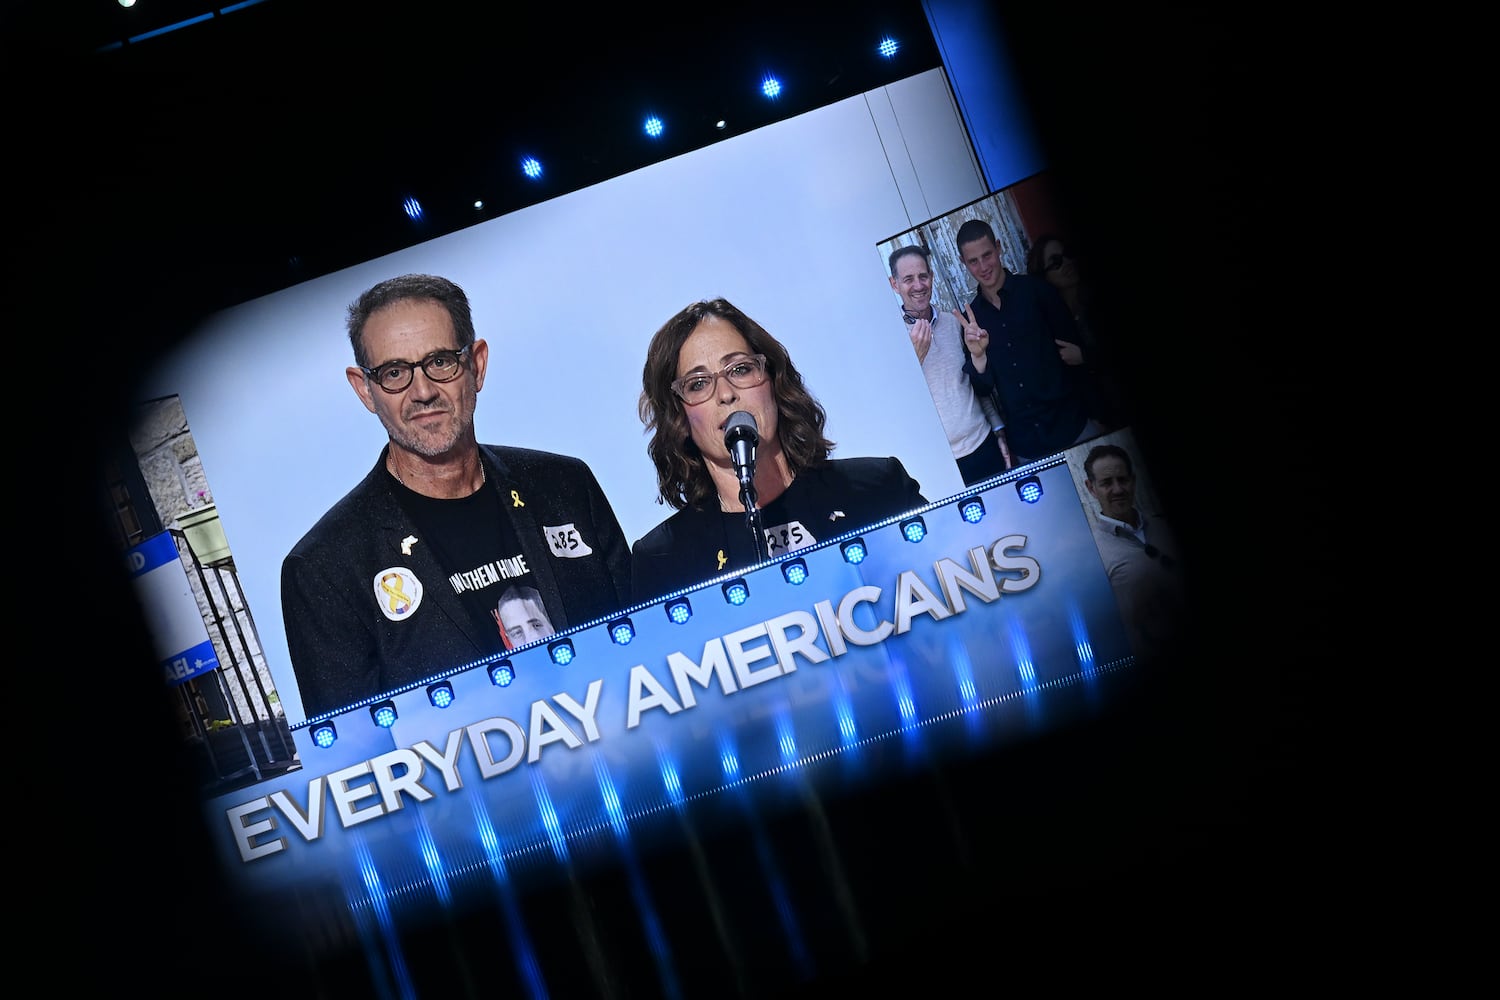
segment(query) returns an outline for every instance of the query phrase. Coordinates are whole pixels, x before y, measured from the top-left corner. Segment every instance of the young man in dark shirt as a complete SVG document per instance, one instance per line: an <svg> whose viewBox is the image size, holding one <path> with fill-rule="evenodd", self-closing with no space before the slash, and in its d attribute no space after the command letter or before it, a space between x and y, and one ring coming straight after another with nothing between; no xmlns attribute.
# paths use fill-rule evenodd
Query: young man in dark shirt
<svg viewBox="0 0 1500 1000"><path fill-rule="evenodd" d="M1005 425L1002 432L1017 465L1032 462L1109 431L1091 412L1092 398L1083 376L1081 335L1059 292L1043 279L1006 270L992 229L986 221L975 219L961 225L956 240L963 263L979 285L974 298L963 310L953 310L963 326L964 343L969 355L963 367L976 393L995 392Z"/></svg>

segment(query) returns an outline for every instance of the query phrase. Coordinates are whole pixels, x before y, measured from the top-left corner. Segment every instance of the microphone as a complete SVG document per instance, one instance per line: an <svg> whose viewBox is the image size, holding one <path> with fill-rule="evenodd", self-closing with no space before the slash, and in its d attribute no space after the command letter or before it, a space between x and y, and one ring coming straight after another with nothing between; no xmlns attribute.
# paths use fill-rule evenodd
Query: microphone
<svg viewBox="0 0 1500 1000"><path fill-rule="evenodd" d="M726 422L724 440L742 488L747 488L753 482L756 450L759 438L756 422L752 414L742 410L731 414Z"/></svg>

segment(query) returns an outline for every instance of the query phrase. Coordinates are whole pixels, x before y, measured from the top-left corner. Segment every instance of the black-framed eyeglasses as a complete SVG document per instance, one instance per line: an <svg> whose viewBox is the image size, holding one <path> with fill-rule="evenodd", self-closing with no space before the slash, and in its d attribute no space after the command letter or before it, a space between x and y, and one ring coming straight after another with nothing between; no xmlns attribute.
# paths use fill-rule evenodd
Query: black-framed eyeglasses
<svg viewBox="0 0 1500 1000"><path fill-rule="evenodd" d="M448 382L459 376L471 348L467 346L459 350L437 350L417 362L399 361L389 361L373 368L358 367L384 391L390 393L401 392L411 384L414 371L419 366L429 380L440 383Z"/></svg>
<svg viewBox="0 0 1500 1000"><path fill-rule="evenodd" d="M1049 273L1058 270L1063 266L1065 262L1072 259L1071 253L1063 252L1049 258L1045 263L1044 267L1044 271Z"/></svg>
<svg viewBox="0 0 1500 1000"><path fill-rule="evenodd" d="M727 364L716 373L691 372L674 380L671 384L673 391L689 405L696 405L713 397L719 377L727 378L731 385L737 388L746 389L761 385L767 378L765 355L756 354L739 357Z"/></svg>

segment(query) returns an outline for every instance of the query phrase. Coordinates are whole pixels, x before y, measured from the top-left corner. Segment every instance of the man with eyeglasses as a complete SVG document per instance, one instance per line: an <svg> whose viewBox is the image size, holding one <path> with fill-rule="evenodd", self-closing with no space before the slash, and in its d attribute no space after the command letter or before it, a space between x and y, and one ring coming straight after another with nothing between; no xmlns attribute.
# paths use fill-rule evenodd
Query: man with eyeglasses
<svg viewBox="0 0 1500 1000"><path fill-rule="evenodd" d="M964 484L972 485L1002 474L1011 464L1011 456L1002 433L1003 421L989 395L976 394L962 368L967 357L961 328L952 314L938 309L932 303L933 279L928 248L918 245L900 246L889 254L890 286L901 301L902 316Z"/></svg>
<svg viewBox="0 0 1500 1000"><path fill-rule="evenodd" d="M1164 515L1148 515L1137 506L1135 473L1129 453L1118 444L1106 443L1091 448L1084 460L1085 487L1099 505L1093 527L1096 543L1137 657L1144 660L1159 655L1177 639L1184 620L1185 592L1181 555Z"/></svg>
<svg viewBox="0 0 1500 1000"><path fill-rule="evenodd" d="M355 362L345 373L360 402L381 421L389 439L370 472L304 535L282 562L281 595L288 648L307 718L336 712L510 648L496 613L498 597L509 588L531 588L540 598L538 629L560 631L627 606L630 587L630 549L608 500L590 469L581 459L532 449L477 443L473 418L489 360L487 342L476 337L468 297L459 286L440 276L409 274L375 284L349 306L346 319Z"/></svg>

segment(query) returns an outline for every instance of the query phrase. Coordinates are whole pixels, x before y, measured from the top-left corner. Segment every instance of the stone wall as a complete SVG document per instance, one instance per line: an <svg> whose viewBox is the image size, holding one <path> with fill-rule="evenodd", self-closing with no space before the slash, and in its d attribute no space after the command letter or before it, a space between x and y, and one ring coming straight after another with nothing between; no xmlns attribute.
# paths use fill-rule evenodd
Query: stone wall
<svg viewBox="0 0 1500 1000"><path fill-rule="evenodd" d="M229 560L201 569L181 533L173 533L183 565L220 662L217 682L225 698L232 699L236 717L227 721L249 724L256 720L281 719L284 714L254 626L253 617L241 591L231 552ZM181 530L181 517L215 502L179 397L171 396L139 405L134 415L129 438L149 493L164 528ZM214 678L203 677L201 683L214 683ZM205 725L226 720L204 719Z"/></svg>

